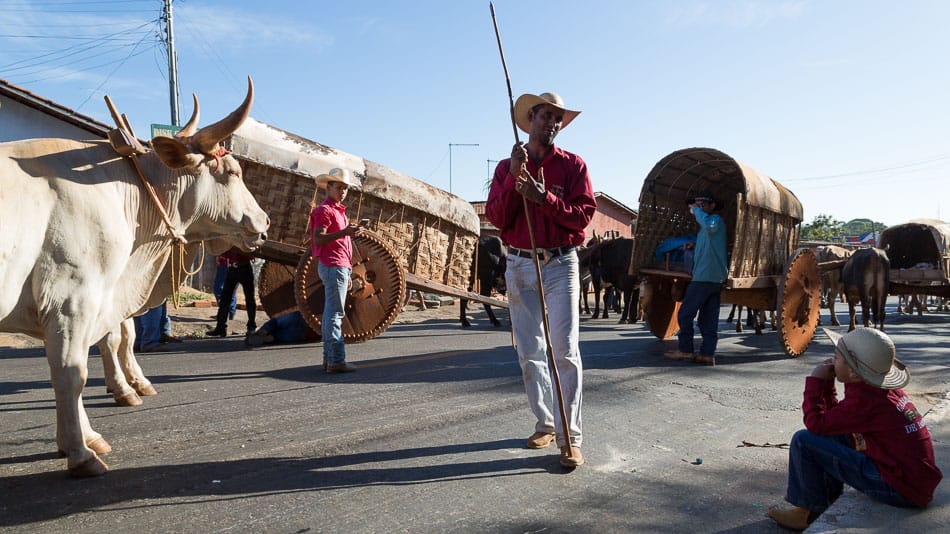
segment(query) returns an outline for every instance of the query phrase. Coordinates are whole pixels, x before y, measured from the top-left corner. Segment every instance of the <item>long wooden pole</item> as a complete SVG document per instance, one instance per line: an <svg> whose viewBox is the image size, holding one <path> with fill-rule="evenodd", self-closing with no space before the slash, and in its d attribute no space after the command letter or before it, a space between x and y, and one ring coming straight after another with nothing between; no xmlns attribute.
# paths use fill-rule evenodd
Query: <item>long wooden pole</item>
<svg viewBox="0 0 950 534"><path fill-rule="evenodd" d="M527 199L522 195L524 211L529 234L532 258L534 263L538 284L538 292L541 304L543 328L545 337L547 358L555 389L559 412L562 422L562 429L564 433L564 441L568 447L568 456L573 458L573 450L570 439L570 422L567 417L559 375L552 347L550 329L540 263L537 253L537 249L532 221ZM511 84L496 19L493 3L490 1L490 10L495 33L506 81L509 99L510 116L516 143L520 143L514 112L514 102Z"/></svg>

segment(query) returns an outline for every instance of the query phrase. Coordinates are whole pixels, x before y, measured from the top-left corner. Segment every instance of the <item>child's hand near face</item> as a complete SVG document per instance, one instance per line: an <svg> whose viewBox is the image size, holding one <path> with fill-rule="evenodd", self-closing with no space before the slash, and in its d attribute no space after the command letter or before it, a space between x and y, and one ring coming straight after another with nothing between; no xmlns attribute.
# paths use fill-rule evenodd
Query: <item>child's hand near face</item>
<svg viewBox="0 0 950 534"><path fill-rule="evenodd" d="M834 361L830 358L825 360L814 368L811 373L811 376L819 378L823 380L831 380L835 378Z"/></svg>

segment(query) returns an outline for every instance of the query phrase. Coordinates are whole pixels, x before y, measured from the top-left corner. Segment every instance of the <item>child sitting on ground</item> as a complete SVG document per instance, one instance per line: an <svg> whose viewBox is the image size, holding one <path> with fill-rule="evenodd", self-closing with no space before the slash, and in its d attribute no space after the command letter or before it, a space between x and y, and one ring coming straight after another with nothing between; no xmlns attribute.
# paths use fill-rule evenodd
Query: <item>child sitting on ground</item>
<svg viewBox="0 0 950 534"><path fill-rule="evenodd" d="M818 365L806 379L803 406L805 429L795 433L790 444L788 486L786 499L795 508L769 511L768 515L782 526L794 530L803 530L841 494L844 483L880 502L899 507L924 507L932 500L934 490L943 477L935 462L931 436L915 406L901 389L909 382L909 373L903 363L895 358L895 346L887 335L877 329L859 328L844 335L825 329L825 333L835 345L834 357ZM844 384L845 396L840 402L836 399L834 378Z"/></svg>

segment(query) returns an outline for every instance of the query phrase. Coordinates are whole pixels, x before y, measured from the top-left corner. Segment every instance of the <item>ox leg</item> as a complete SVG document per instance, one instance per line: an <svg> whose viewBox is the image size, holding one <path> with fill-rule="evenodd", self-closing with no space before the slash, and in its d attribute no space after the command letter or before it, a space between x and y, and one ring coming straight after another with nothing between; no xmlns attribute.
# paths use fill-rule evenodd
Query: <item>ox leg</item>
<svg viewBox="0 0 950 534"><path fill-rule="evenodd" d="M856 327L856 304L849 299L848 303L849 311L849 317L850 319L848 332L853 331Z"/></svg>
<svg viewBox="0 0 950 534"><path fill-rule="evenodd" d="M866 328L871 326L871 311L870 304L871 298L865 291L860 298L862 323Z"/></svg>
<svg viewBox="0 0 950 534"><path fill-rule="evenodd" d="M483 304L484 308L489 319L491 323L495 327L500 327L501 323L496 317L490 305L486 304Z"/></svg>
<svg viewBox="0 0 950 534"><path fill-rule="evenodd" d="M735 317L735 314L737 310L738 306L739 305L733 304L731 308L730 312L726 320L727 323L732 323Z"/></svg>
<svg viewBox="0 0 950 534"><path fill-rule="evenodd" d="M738 333L743 333L742 316L743 306L739 305L737 307L736 327L735 331Z"/></svg>
<svg viewBox="0 0 950 534"><path fill-rule="evenodd" d="M471 324L467 318L467 299L460 298L460 322L462 327L465 328L471 327Z"/></svg>
<svg viewBox="0 0 950 534"><path fill-rule="evenodd" d="M111 331L99 341L97 345L102 361L107 392L112 394L116 403L121 406L134 406L141 405L142 401L136 392L129 384L124 373L120 371L118 352L121 346L121 327Z"/></svg>
<svg viewBox="0 0 950 534"><path fill-rule="evenodd" d="M593 319L598 319L600 312L600 306L601 288L599 284L593 282L592 286L593 290L595 307L592 316Z"/></svg>
<svg viewBox="0 0 950 534"><path fill-rule="evenodd" d="M55 392L57 426L56 439L58 450L67 457L67 467L70 475L79 477L100 475L108 471L108 466L98 457L97 452L106 454L111 448L101 435L92 430L82 402L81 394L86 381L88 372L87 363L89 342L76 341L69 338L70 328L52 324L46 336L46 353L51 372L51 381Z"/></svg>
<svg viewBox="0 0 950 534"><path fill-rule="evenodd" d="M830 322L832 326L840 326L840 322L837 317L834 307L836 298L832 296L832 297L828 299L828 306L830 317Z"/></svg>
<svg viewBox="0 0 950 534"><path fill-rule="evenodd" d="M138 395L145 396L152 396L157 395L157 392L149 380L146 378L142 369L135 358L133 350L135 338L135 332L133 319L129 318L120 325L122 335L118 353L119 364L121 365L123 373L128 382Z"/></svg>
<svg viewBox="0 0 950 534"><path fill-rule="evenodd" d="M764 329L765 323L765 310L754 310L754 327L756 335L761 335Z"/></svg>

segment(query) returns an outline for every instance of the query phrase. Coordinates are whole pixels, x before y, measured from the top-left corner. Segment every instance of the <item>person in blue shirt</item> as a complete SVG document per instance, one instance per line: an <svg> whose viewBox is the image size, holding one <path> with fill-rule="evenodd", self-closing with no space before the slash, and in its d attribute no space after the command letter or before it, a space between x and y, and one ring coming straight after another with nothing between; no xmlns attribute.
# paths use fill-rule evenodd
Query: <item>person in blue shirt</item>
<svg viewBox="0 0 950 534"><path fill-rule="evenodd" d="M665 357L676 360L686 360L709 365L715 365L715 353L717 342L721 287L727 276L728 270L726 226L722 218L713 212L722 208L711 191L706 190L690 200L689 208L699 225L693 256L692 278L687 287L677 318L679 323L678 350L666 353ZM699 353L694 353L694 334L693 321L699 313L697 322L702 338Z"/></svg>

